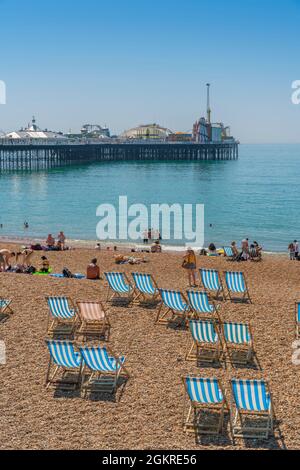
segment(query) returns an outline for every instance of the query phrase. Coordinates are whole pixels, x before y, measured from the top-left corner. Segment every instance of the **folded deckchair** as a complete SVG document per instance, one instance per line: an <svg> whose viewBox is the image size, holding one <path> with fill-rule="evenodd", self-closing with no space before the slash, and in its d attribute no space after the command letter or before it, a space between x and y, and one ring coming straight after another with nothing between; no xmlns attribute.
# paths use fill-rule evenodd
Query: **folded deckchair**
<svg viewBox="0 0 300 470"><path fill-rule="evenodd" d="M220 317L218 312L219 306L216 306L209 298L206 292L188 290L187 293L189 305L194 313L195 317L199 319L202 318L216 318L220 321Z"/></svg>
<svg viewBox="0 0 300 470"><path fill-rule="evenodd" d="M187 318L187 315L191 312L187 300L183 294L179 291L159 289L162 301L159 309L157 314L156 323L164 324L171 323L177 317L179 320L178 324L184 324ZM169 313L170 313L172 317L166 318Z"/></svg>
<svg viewBox="0 0 300 470"><path fill-rule="evenodd" d="M105 309L101 302L77 302L78 312L79 317L81 324L77 331L77 334L86 338L92 336L102 337L106 340L109 340L110 330L111 326Z"/></svg>
<svg viewBox="0 0 300 470"><path fill-rule="evenodd" d="M224 273L225 275L226 284L230 300L232 301L236 300L249 302L252 303L244 275L242 272L228 272L228 271ZM242 297L236 297L236 294L241 295L242 293Z"/></svg>
<svg viewBox="0 0 300 470"><path fill-rule="evenodd" d="M185 394L185 398L183 420L183 427L185 432L194 432L200 434L207 434L216 435L222 432L224 427L224 417L225 411L230 411L222 388L218 380L213 378L200 378L191 376L183 379L186 393ZM189 400L189 407L186 406Z"/></svg>
<svg viewBox="0 0 300 470"><path fill-rule="evenodd" d="M223 247L225 256L228 260L234 260L235 256L231 246L225 246Z"/></svg>
<svg viewBox="0 0 300 470"><path fill-rule="evenodd" d="M299 302L295 304L296 323L296 338L299 339L300 337L300 302Z"/></svg>
<svg viewBox="0 0 300 470"><path fill-rule="evenodd" d="M152 303L156 302L159 295L159 292L157 284L153 278L151 274L137 273L132 273L133 278L135 285L135 287L138 292L137 297L134 299L136 300L142 299L141 300L146 303Z"/></svg>
<svg viewBox="0 0 300 470"><path fill-rule="evenodd" d="M134 293L134 289L131 283L127 277L125 273L117 272L106 272L105 275L109 285L107 297L106 301L109 302L117 301L129 303L133 300Z"/></svg>
<svg viewBox="0 0 300 470"><path fill-rule="evenodd" d="M221 278L219 272L216 270L204 269L200 269L200 274L202 282L203 285L205 290L208 291L216 292L216 298L219 298L220 293L222 293L222 296L223 300L226 300L226 297Z"/></svg>
<svg viewBox="0 0 300 470"><path fill-rule="evenodd" d="M232 388L233 398L231 406L231 415L233 436L239 438L263 438L268 439L269 434L273 432L273 425L274 417L271 396L267 382L260 380L234 380L232 382Z"/></svg>
<svg viewBox="0 0 300 470"><path fill-rule="evenodd" d="M84 397L86 397L88 392L94 391L99 393L109 393L113 394L116 390L120 376L124 377L124 379L129 379L129 374L124 366L125 361L125 357L118 357L111 353L111 351L106 347L98 347L81 347L80 351L83 358L82 385L82 389L84 393Z"/></svg>
<svg viewBox="0 0 300 470"><path fill-rule="evenodd" d="M222 343L220 337L216 328L215 322L211 321L206 321L190 320L189 325L193 340L192 346L188 351L186 355L186 360L191 361L211 363L218 362L222 353Z"/></svg>
<svg viewBox="0 0 300 470"><path fill-rule="evenodd" d="M244 324L224 322L223 325L223 330L226 348L231 362L233 363L245 365L253 361L254 354L253 343L251 328L249 324Z"/></svg>
<svg viewBox="0 0 300 470"><path fill-rule="evenodd" d="M11 307L12 301L13 300L8 300L1 298L0 299L0 315L13 314L13 311Z"/></svg>
<svg viewBox="0 0 300 470"><path fill-rule="evenodd" d="M50 359L46 379L46 385L47 389L51 385L55 385L66 390L79 388L81 377L81 371L82 359L80 354L75 351L73 343L68 341L61 341L47 340L46 342L50 355ZM58 373L60 373L59 379L57 377Z"/></svg>
<svg viewBox="0 0 300 470"><path fill-rule="evenodd" d="M47 331L49 335L57 334L56 335L62 334L65 335L69 335L73 334L77 324L76 311L70 299L66 297L47 297L46 299L48 304L49 310L48 324Z"/></svg>

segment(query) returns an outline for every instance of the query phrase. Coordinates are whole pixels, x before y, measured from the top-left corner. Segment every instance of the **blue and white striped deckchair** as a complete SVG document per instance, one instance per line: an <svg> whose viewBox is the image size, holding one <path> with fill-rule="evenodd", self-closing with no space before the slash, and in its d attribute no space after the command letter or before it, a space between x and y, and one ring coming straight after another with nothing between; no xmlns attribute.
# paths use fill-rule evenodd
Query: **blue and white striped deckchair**
<svg viewBox="0 0 300 470"><path fill-rule="evenodd" d="M151 274L137 273L132 273L132 274L136 289L139 292L135 300L137 300L141 297L144 302L155 302L159 295L159 291L156 283Z"/></svg>
<svg viewBox="0 0 300 470"><path fill-rule="evenodd" d="M197 318L204 317L212 317L216 316L220 320L219 314L218 313L218 309L213 302L210 302L208 295L206 292L188 290L187 293L189 304L192 310Z"/></svg>
<svg viewBox="0 0 300 470"><path fill-rule="evenodd" d="M226 347L228 353L231 360L236 362L240 364L246 364L250 362L253 358L253 342L251 328L249 324L232 323L226 322L223 325L223 330Z"/></svg>
<svg viewBox="0 0 300 470"><path fill-rule="evenodd" d="M75 308L70 306L71 302L67 297L46 297L50 313L48 321L48 334L50 335L55 333L58 334L72 334L76 325L76 312Z"/></svg>
<svg viewBox="0 0 300 470"><path fill-rule="evenodd" d="M106 302L110 301L111 302L115 300L124 301L128 303L132 301L134 293L134 289L130 282L125 273L121 272L105 272L105 276L109 285L108 293Z"/></svg>
<svg viewBox="0 0 300 470"><path fill-rule="evenodd" d="M295 305L296 323L296 339L299 339L300 337L300 302L297 302Z"/></svg>
<svg viewBox="0 0 300 470"><path fill-rule="evenodd" d="M225 276L226 284L229 295L230 300L235 300L248 301L252 304L251 299L249 293L244 275L242 272L227 272L229 271L225 272ZM236 295L237 294L243 294L243 297L238 299L232 297L232 294Z"/></svg>
<svg viewBox="0 0 300 470"><path fill-rule="evenodd" d="M231 246L225 246L223 247L224 251L225 257L229 259L229 260L233 260L235 257L234 253Z"/></svg>
<svg viewBox="0 0 300 470"><path fill-rule="evenodd" d="M271 395L267 382L260 380L238 380L234 379L232 382L232 392L233 396L232 409L232 419L234 415L233 404L236 408L235 416L232 423L233 433L234 437L251 438L269 438L269 433L273 431L273 417L274 419ZM256 417L256 421L254 420L252 426L249 418L251 416ZM258 416L261 420L257 421ZM247 416L247 420L243 419Z"/></svg>
<svg viewBox="0 0 300 470"><path fill-rule="evenodd" d="M216 297L217 299L222 291L222 296L225 301L226 298L225 293L220 275L218 271L217 270L205 269L200 269L200 274L203 286L204 286L205 291L216 292Z"/></svg>
<svg viewBox="0 0 300 470"><path fill-rule="evenodd" d="M100 392L107 392L114 393L116 389L120 375L129 378L129 375L124 366L125 361L125 357L117 357L108 350L107 347L100 347L81 347L80 350L83 360L83 378L82 387L86 395L88 391L94 389Z"/></svg>
<svg viewBox="0 0 300 470"><path fill-rule="evenodd" d="M203 362L207 362L212 363L220 359L220 354L222 351L222 346L219 335L216 329L214 321L206 321L190 320L189 325L193 340L192 346L188 352L186 356L186 360L195 360ZM197 350L195 355L194 350Z"/></svg>
<svg viewBox="0 0 300 470"><path fill-rule="evenodd" d="M13 314L13 311L10 306L11 306L12 301L6 299L0 298L0 313L1 315L5 315L6 313Z"/></svg>
<svg viewBox="0 0 300 470"><path fill-rule="evenodd" d="M180 291L161 289L159 289L162 301L157 315L156 322L164 324L172 322L174 319L176 317L180 319L178 324L184 324L186 320L187 316L191 311L186 298ZM171 313L171 318L167 319L166 317L168 313Z"/></svg>
<svg viewBox="0 0 300 470"><path fill-rule="evenodd" d="M50 354L50 358L46 381L47 388L52 384L60 385L61 387L70 389L70 386L76 389L80 382L82 359L80 353L75 351L73 343L66 341L61 341L47 340L46 343ZM60 370L63 373L59 380L56 380L56 376ZM54 368L54 372L52 372L53 366Z"/></svg>
<svg viewBox="0 0 300 470"><path fill-rule="evenodd" d="M183 427L186 432L192 431L204 434L218 434L223 430L224 420L224 415L225 411L228 411L228 405L223 391L218 379L212 378L187 377L183 379L187 397L190 403L190 404L186 418L186 405L185 407ZM216 423L207 421L203 423L201 421L201 411L218 413L218 419Z"/></svg>

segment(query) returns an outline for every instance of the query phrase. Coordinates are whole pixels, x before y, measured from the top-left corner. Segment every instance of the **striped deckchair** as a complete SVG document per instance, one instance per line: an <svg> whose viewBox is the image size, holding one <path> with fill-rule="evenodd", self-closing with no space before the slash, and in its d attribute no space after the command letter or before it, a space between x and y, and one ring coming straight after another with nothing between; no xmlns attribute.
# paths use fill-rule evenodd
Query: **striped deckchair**
<svg viewBox="0 0 300 470"><path fill-rule="evenodd" d="M130 303L133 299L134 293L134 289L130 281L125 273L119 272L106 272L105 275L109 286L108 288L108 292L106 301L109 302L119 301L120 302Z"/></svg>
<svg viewBox="0 0 300 470"><path fill-rule="evenodd" d="M216 317L220 321L220 317L218 312L219 306L216 306L213 301L210 300L206 292L188 290L187 293L188 300L190 307L194 313L195 317L199 319L202 318L208 318L208 317L212 318Z"/></svg>
<svg viewBox="0 0 300 470"><path fill-rule="evenodd" d="M243 301L252 303L244 275L242 272L233 272L225 271L225 276L226 284L230 300L233 301ZM238 295L240 297L235 297ZM242 294L242 297L239 295Z"/></svg>
<svg viewBox="0 0 300 470"><path fill-rule="evenodd" d="M86 398L88 391L103 392L113 394L116 390L120 376L124 377L125 379L129 379L129 374L124 366L125 361L125 357L117 357L106 347L100 347L81 347L80 350L83 360L82 385L82 389Z"/></svg>
<svg viewBox="0 0 300 470"><path fill-rule="evenodd" d="M48 325L47 329L48 335L52 336L53 334L60 335L69 335L73 334L75 328L77 323L76 310L72 302L69 298L65 297L47 297L46 299L48 304L49 310Z"/></svg>
<svg viewBox="0 0 300 470"><path fill-rule="evenodd" d="M264 438L268 439L269 434L273 432L274 423L274 416L271 396L267 382L260 380L234 380L232 382L232 390L233 398L231 406L231 415L233 436L239 438Z"/></svg>
<svg viewBox="0 0 300 470"><path fill-rule="evenodd" d="M55 385L67 390L71 389L75 389L80 386L81 373L82 359L79 353L75 351L73 343L68 341L63 341L47 340L46 342L50 355L50 359L46 379L46 385L47 389L51 385ZM61 372L60 377L56 378L59 372Z"/></svg>
<svg viewBox="0 0 300 470"><path fill-rule="evenodd" d="M109 340L110 330L111 326L105 309L101 302L77 302L78 312L79 318L81 322L80 326L77 332L78 335L87 338L91 336L103 337L105 340Z"/></svg>
<svg viewBox="0 0 300 470"><path fill-rule="evenodd" d="M11 307L12 301L13 300L9 300L2 298L0 298L0 315L13 314L13 311Z"/></svg>
<svg viewBox="0 0 300 470"><path fill-rule="evenodd" d="M235 256L231 246L225 246L223 247L225 256L228 260L234 260Z"/></svg>
<svg viewBox="0 0 300 470"><path fill-rule="evenodd" d="M224 290L221 278L219 272L216 270L204 269L200 269L200 275L202 282L205 291L214 292L216 293L216 298L220 298L219 297L222 292L222 296L223 300L226 300L225 290Z"/></svg>
<svg viewBox="0 0 300 470"><path fill-rule="evenodd" d="M190 376L183 379L185 388L185 398L183 420L183 427L185 432L192 432L202 434L207 434L216 435L222 432L224 427L224 417L225 411L229 412L229 408L222 387L217 379L213 378L202 378ZM189 401L189 407L186 406ZM217 415L217 420L211 418L216 418Z"/></svg>
<svg viewBox="0 0 300 470"><path fill-rule="evenodd" d="M135 287L138 293L135 300L139 300L141 298L143 302L148 303L155 303L159 295L159 292L157 284L153 278L151 274L137 273L132 273L133 278L135 285Z"/></svg>
<svg viewBox="0 0 300 470"><path fill-rule="evenodd" d="M251 327L249 324L232 323L226 322L223 325L223 331L225 342L226 348L230 359L232 363L235 363L245 365L253 361L254 354L253 341Z"/></svg>
<svg viewBox="0 0 300 470"><path fill-rule="evenodd" d="M220 337L216 329L215 323L212 321L206 321L190 320L189 325L193 340L192 346L188 351L186 355L186 360L189 361L212 363L219 361L222 351L222 345Z"/></svg>
<svg viewBox="0 0 300 470"><path fill-rule="evenodd" d="M296 339L299 339L300 337L300 302L298 302L295 304L295 308L296 324Z"/></svg>
<svg viewBox="0 0 300 470"><path fill-rule="evenodd" d="M180 291L171 290L159 289L162 301L157 315L156 322L162 324L167 324L173 322L176 317L178 319L177 323L179 327L180 324L185 324L188 315L191 311L186 298ZM167 314L171 313L171 317L167 318Z"/></svg>

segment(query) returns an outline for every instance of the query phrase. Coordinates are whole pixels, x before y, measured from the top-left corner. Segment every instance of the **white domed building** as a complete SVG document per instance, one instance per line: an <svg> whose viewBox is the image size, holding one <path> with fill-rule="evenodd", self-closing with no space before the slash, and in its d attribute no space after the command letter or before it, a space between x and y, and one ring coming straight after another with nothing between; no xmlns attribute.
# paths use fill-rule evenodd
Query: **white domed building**
<svg viewBox="0 0 300 470"><path fill-rule="evenodd" d="M13 131L7 134L5 134L4 138L9 139L21 139L19 140L26 139L57 139L61 140L66 138L62 133L58 132L54 132L46 130L41 130L36 124L36 120L34 116L31 123L32 124L28 124L27 128L22 128L17 131Z"/></svg>
<svg viewBox="0 0 300 470"><path fill-rule="evenodd" d="M162 140L166 140L169 136L169 135L173 134L171 130L162 127L155 123L153 124L141 125L135 128L130 129L121 134L120 137L126 139L146 140L149 139Z"/></svg>

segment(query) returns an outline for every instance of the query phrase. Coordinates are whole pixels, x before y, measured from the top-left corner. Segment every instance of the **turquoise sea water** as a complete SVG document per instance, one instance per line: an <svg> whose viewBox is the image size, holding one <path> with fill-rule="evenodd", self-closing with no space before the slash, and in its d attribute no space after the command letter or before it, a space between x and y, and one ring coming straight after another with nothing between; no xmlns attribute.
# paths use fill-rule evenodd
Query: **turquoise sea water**
<svg viewBox="0 0 300 470"><path fill-rule="evenodd" d="M265 249L271 251L285 251L289 242L300 237L300 221L299 217L300 201L299 171L300 167L300 145L240 145L240 160L221 162L138 162L120 163L110 162L55 169L44 171L0 173L0 223L3 227L0 231L0 236L37 237L44 237L50 232L56 235L62 228L68 237L73 239L92 240L96 239L96 225L99 220L96 216L96 207L102 203L118 204L119 195L127 195L129 204L142 203L148 206L153 203L205 204L205 246L213 241L219 246L227 244L233 240L239 241L245 237L262 243ZM26 219L30 225L29 230L24 230L23 223Z"/></svg>

